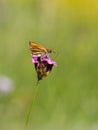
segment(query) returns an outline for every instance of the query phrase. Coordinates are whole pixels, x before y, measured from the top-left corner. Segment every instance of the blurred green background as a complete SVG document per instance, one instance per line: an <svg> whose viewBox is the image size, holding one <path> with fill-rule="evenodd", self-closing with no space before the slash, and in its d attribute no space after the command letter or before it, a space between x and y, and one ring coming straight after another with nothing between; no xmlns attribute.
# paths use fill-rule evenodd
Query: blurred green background
<svg viewBox="0 0 98 130"><path fill-rule="evenodd" d="M18 1L10 0L0 0L0 60L1 58L0 65L0 130L21 130L24 128L26 116L31 103L33 91L37 80L36 73L33 65L31 61L31 56L30 52L28 48L28 42L33 41L41 44L56 51L58 55L55 60L59 66L53 68L52 72L45 78L39 83L39 88L30 119L29 126L28 130L98 130L98 0L61 0L63 1L55 0L16 0ZM54 58L56 54L51 54L51 57Z"/></svg>

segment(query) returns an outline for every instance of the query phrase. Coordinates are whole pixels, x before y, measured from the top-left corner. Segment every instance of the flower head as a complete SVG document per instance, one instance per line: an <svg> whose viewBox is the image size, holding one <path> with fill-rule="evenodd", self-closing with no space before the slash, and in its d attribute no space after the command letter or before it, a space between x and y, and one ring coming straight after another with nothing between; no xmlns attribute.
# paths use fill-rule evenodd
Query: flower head
<svg viewBox="0 0 98 130"><path fill-rule="evenodd" d="M35 67L37 73L38 81L42 79L44 78L42 77L46 77L51 71L53 66L56 66L56 62L51 60L49 56L42 57L39 55L35 56L34 54L32 57L32 62L34 63Z"/></svg>

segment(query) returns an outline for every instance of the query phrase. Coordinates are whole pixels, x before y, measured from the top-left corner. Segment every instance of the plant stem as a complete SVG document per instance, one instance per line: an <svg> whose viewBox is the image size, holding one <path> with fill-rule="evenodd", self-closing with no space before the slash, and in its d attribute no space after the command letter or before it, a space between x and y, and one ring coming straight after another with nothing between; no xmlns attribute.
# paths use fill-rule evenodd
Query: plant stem
<svg viewBox="0 0 98 130"><path fill-rule="evenodd" d="M35 99L37 94L39 81L38 81L35 86L33 93L31 104L29 110L27 114L25 126L26 128L29 122L30 118L30 117L34 103Z"/></svg>

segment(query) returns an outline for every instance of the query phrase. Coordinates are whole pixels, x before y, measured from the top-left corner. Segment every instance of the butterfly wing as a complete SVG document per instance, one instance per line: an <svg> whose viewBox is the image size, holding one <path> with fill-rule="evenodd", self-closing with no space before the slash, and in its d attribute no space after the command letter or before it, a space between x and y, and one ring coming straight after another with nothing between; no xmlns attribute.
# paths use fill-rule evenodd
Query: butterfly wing
<svg viewBox="0 0 98 130"><path fill-rule="evenodd" d="M29 41L31 42L29 42L29 47L33 55L43 55L47 54L47 49L43 46L34 42Z"/></svg>

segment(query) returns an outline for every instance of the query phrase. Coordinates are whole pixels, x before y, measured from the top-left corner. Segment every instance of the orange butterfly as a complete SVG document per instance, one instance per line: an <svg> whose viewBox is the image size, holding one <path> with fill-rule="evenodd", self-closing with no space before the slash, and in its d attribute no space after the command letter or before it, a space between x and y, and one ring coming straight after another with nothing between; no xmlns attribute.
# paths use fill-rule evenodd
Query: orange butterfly
<svg viewBox="0 0 98 130"><path fill-rule="evenodd" d="M48 49L41 45L37 43L33 42L30 41L29 43L29 47L33 55L39 55L43 57L48 55L48 54L52 52L52 50L50 49Z"/></svg>

